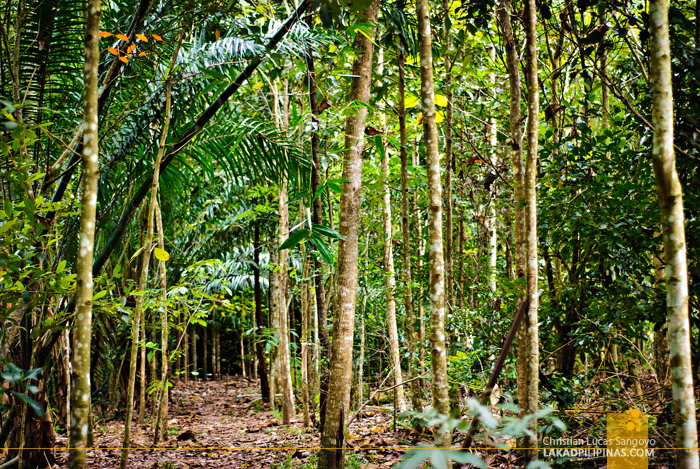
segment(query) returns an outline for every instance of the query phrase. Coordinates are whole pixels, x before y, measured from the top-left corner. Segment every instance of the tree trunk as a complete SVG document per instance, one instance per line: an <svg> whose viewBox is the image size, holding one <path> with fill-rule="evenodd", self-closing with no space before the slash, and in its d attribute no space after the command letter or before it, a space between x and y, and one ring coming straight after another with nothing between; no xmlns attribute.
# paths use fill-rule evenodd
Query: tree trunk
<svg viewBox="0 0 700 469"><path fill-rule="evenodd" d="M674 151L672 80L669 38L668 0L652 0L649 6L651 33L649 44L652 91L652 123L655 130L652 149L652 157L659 201L663 233L669 338L673 399L676 430L676 443L677 451L678 467L684 469L696 469L700 466L697 448L698 444L691 361L688 284L685 231L685 221L683 209L682 189L678 176Z"/></svg>
<svg viewBox="0 0 700 469"><path fill-rule="evenodd" d="M279 332L280 336L279 355L279 369L282 397L283 425L289 425L290 421L295 415L293 390L291 372L291 364L288 321L288 311L286 297L288 279L287 268L288 251L284 249L279 252ZM279 206L279 246L283 244L288 237L289 227L289 220L287 192L287 183L286 178L280 185L278 194Z"/></svg>
<svg viewBox="0 0 700 469"><path fill-rule="evenodd" d="M306 252L306 246L302 244L302 258L304 261L303 278L305 279L301 287L301 317L302 321L301 342L301 370L302 392L303 418L303 427L310 427L309 400L309 363L308 354L311 328L310 325L310 287L308 281L305 280L309 278L310 272L310 260ZM304 216L302 211L302 217Z"/></svg>
<svg viewBox="0 0 700 469"><path fill-rule="evenodd" d="M168 94L166 88L166 112L153 174L147 221L147 237L143 250L138 292L146 289L147 279L153 241L153 223L159 183L160 165L163 158L170 122L169 103ZM127 394L125 424L122 451L120 463L120 469L126 469L129 453L133 407L133 399L139 335L139 329L145 325L145 314L143 308L143 295L137 295L132 334L132 341L130 363L129 380ZM142 373L140 395L139 420L141 420L145 404L145 334L142 335L144 345L141 350L141 357ZM176 58L177 49L171 61L170 71ZM143 319L144 325L140 324Z"/></svg>
<svg viewBox="0 0 700 469"><path fill-rule="evenodd" d="M524 388L523 401L518 404L525 414L535 414L538 409L539 359L538 302L539 302L538 287L537 214L537 160L539 129L539 90L536 25L537 27L535 0L526 0L525 6L526 48L526 67L528 104L527 146L524 197L526 215L525 226L527 296L530 306L524 322L525 338L520 351L523 356ZM531 427L536 436L527 436L523 439L526 448L525 455L528 461L537 459L537 452L536 421L532 420Z"/></svg>
<svg viewBox="0 0 700 469"><path fill-rule="evenodd" d="M497 183L493 182L493 186L491 200L488 210L486 225L487 225L487 236L488 240L487 244L488 260L488 271L489 287L491 291L495 293L497 288L497 218L496 203L498 190L497 189ZM498 143L497 132L497 120L492 114L488 120L488 138L491 151L493 164L499 165L496 149ZM492 63L495 63L495 47L489 47L488 52ZM487 82L495 86L495 74L491 71L487 77Z"/></svg>
<svg viewBox="0 0 700 469"><path fill-rule="evenodd" d="M414 378L416 355L415 321L413 303L411 256L411 232L408 186L408 165L405 97L405 59L402 51L398 50L399 81L398 112L400 136L401 184L402 203L401 207L402 219L402 270L404 285L404 303L406 318L406 331L409 357L408 368L408 379ZM413 411L422 412L420 385L419 380L413 380L410 386Z"/></svg>
<svg viewBox="0 0 700 469"><path fill-rule="evenodd" d="M314 258L314 279L316 298L316 313L318 320L318 333L320 341L320 352L316 364L322 363L319 367L320 413L320 432L323 432L325 420L325 408L327 400L329 370L327 368L327 361L330 356L330 339L328 331L326 300L326 295L320 255L316 254ZM310 108L312 115L313 130L311 134L312 169L311 179L314 198L313 203L313 224L323 225L323 209L322 198L318 193L321 183L321 166L319 146L320 142L318 131L320 113L318 109L314 57L310 50L306 55ZM308 15L307 24L311 27L313 15Z"/></svg>
<svg viewBox="0 0 700 469"><path fill-rule="evenodd" d="M203 327L202 346L202 366L203 370L202 377L203 381L208 381L208 373L209 369L208 362L208 341L209 337L208 330L208 325Z"/></svg>
<svg viewBox="0 0 700 469"><path fill-rule="evenodd" d="M361 186L365 123L367 108L363 106L347 116L345 132L343 178L348 181L342 184L339 217L339 230L343 238L339 243L337 277L339 299L333 325L333 338L330 362L330 375L324 428L322 434L319 455L319 468L344 468L345 425L349 409L354 323L358 277L358 244ZM372 71L373 45L371 37L356 33L352 48L358 52L353 64L352 79L349 102L369 103ZM376 24L380 0L376 1L358 16L362 23Z"/></svg>
<svg viewBox="0 0 700 469"><path fill-rule="evenodd" d="M421 66L421 98L423 109L423 135L425 147L428 182L428 238L430 269L429 286L431 359L433 407L442 415L449 415L449 407L446 358L445 323L445 270L443 254L442 219L442 184L440 172L440 159L435 107L430 13L428 0L417 0L416 8L418 19L419 54ZM438 430L436 441L438 445L449 445L449 436Z"/></svg>
<svg viewBox="0 0 700 469"><path fill-rule="evenodd" d="M162 294L160 311L161 321L161 381L160 396L154 434L154 446L157 446L161 438L165 439L167 427L168 399L168 390L167 385L169 370L170 360L168 348L169 326L168 321L166 269L165 261L159 261L159 281ZM158 234L158 246L161 250L165 250L162 217L161 211L159 205L156 200L156 219Z"/></svg>
<svg viewBox="0 0 700 469"><path fill-rule="evenodd" d="M262 297L260 281L260 231L259 222L256 221L254 231L254 267L253 265L254 277L255 317L257 334L260 334L264 327L262 309ZM268 380L266 361L264 349L264 344L259 339L256 344L256 349L258 364L258 373L260 377L261 394L263 402L270 402L270 388Z"/></svg>
<svg viewBox="0 0 700 469"><path fill-rule="evenodd" d="M520 127L521 113L521 88L519 70L519 60L510 20L511 8L510 0L501 0L497 10L498 19L501 26L506 53L506 63L509 80L510 111L509 115L511 150L511 157L513 168L513 176L512 183L513 187L514 227L515 277L519 279L525 276L526 268L525 241L525 216L523 204L525 178L522 154L522 132ZM527 347L526 328L527 321L524 321L517 335L518 352L517 357L517 376L518 404L523 410L526 399L524 395L526 387L524 369L525 355L524 351ZM518 304L525 299L523 294L518 300Z"/></svg>
<svg viewBox="0 0 700 469"><path fill-rule="evenodd" d="M654 325L654 356L655 370L658 382L662 387L666 384L669 378L670 362L668 334L668 322L664 321L663 323ZM656 254L653 257L655 272L655 287L660 288L664 278L664 267L660 258Z"/></svg>
<svg viewBox="0 0 700 469"><path fill-rule="evenodd" d="M199 370L198 366L197 345L197 340L198 336L195 327L192 327L191 334L191 362L192 372L195 372L194 378L195 382L199 380Z"/></svg>
<svg viewBox="0 0 700 469"><path fill-rule="evenodd" d="M269 323L274 335L279 338L279 324L280 320L279 307L279 292L280 288L279 281L279 253L276 249L277 243L275 239L274 247L270 249L270 263L273 268L270 272L269 281L269 289L268 293L269 297ZM276 397L280 390L279 375L279 346L277 347L271 347L270 354L270 387L271 399L270 401L271 409L275 409L277 404Z"/></svg>
<svg viewBox="0 0 700 469"><path fill-rule="evenodd" d="M147 360L146 347L146 323L147 317L144 309L142 307L141 312L141 331L140 335L141 339L141 344L139 348L140 358L139 403L137 421L139 424L143 423L143 419L145 411L146 401L147 373L147 369L146 364ZM150 258L150 247L148 250L144 249L143 256L148 252Z"/></svg>
<svg viewBox="0 0 700 469"><path fill-rule="evenodd" d="M97 196L99 175L98 104L99 30L101 14L101 0L88 0L85 40L84 90L84 116L85 128L83 138L83 159L82 194L80 228L80 252L76 262L77 266L75 301L76 305L73 391L71 409L71 428L69 440L69 465L71 469L84 468L86 454L90 407L91 402L90 395L92 312L93 286L92 265L94 246Z"/></svg>
<svg viewBox="0 0 700 469"><path fill-rule="evenodd" d="M449 12L450 0L443 0L444 25L445 71L445 97L447 101L444 130L445 140L445 192L444 196L445 218L445 236L444 256L445 300L446 307L450 312L454 307L453 242L453 217L452 194L452 168L454 164L453 145L453 102L451 65L450 58L450 37L451 21ZM431 98L432 104L434 109L434 98ZM439 163L439 158L434 161ZM429 65L432 67L432 60Z"/></svg>
<svg viewBox="0 0 700 469"><path fill-rule="evenodd" d="M183 373L183 380L186 384L189 380L188 378L190 371L190 362L189 335L187 329L186 329L181 332L183 336L183 367L181 370Z"/></svg>
<svg viewBox="0 0 700 469"><path fill-rule="evenodd" d="M403 382L396 317L395 290L396 286L393 251L392 211L391 206L389 162L389 153L385 147L382 157L381 169L384 180L382 216L383 220L385 277L386 293L386 315L392 364L394 369L394 383L396 387L398 409L403 413L406 409L406 404L404 390L401 384ZM377 75L383 76L383 49L378 50ZM385 120L383 112L379 111L380 128L385 129Z"/></svg>

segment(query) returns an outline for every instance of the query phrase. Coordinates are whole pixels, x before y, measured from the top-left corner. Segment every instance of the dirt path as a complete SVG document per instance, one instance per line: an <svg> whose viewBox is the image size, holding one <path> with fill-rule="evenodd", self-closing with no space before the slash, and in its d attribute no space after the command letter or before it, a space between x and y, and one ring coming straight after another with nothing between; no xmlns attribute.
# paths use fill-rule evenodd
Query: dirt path
<svg viewBox="0 0 700 469"><path fill-rule="evenodd" d="M278 419L273 413L262 408L257 383L236 376L228 381L193 382L173 388L168 424L168 439L156 449L152 448L151 424L134 425L132 443L132 448L128 468L173 468L184 469L200 467L215 468L243 467L248 468L303 467L314 460L314 447L318 446L318 431L313 428L303 428L301 418L294 419L290 426L281 426ZM398 447L412 447L407 430L390 431L392 418L388 409L374 408L369 417L351 425L349 445L353 448L350 467L371 469L392 466L401 455ZM95 429L95 449L87 451L88 468L118 468L123 430L123 421L97 422ZM60 467L66 467L65 439L61 439L56 454Z"/></svg>

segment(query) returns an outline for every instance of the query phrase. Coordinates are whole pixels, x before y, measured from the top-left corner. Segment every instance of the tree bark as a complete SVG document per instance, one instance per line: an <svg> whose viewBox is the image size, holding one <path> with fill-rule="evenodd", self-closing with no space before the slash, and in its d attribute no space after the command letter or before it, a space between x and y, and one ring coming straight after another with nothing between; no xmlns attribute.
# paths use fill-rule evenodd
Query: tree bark
<svg viewBox="0 0 700 469"><path fill-rule="evenodd" d="M443 0L444 24L445 69L445 97L447 101L444 130L445 140L445 192L444 197L445 219L445 244L444 248L445 282L446 289L445 296L446 306L450 312L454 307L453 242L453 217L452 194L452 168L454 163L453 146L453 103L452 80L450 56L450 36L451 22L449 10L451 1Z"/></svg>
<svg viewBox="0 0 700 469"><path fill-rule="evenodd" d="M170 361L168 347L169 327L168 320L166 266L165 261L159 261L159 280L161 291L161 306L160 310L161 322L161 383L160 396L154 434L154 446L157 446L161 438L165 439L167 427L168 399L168 390L167 385ZM158 247L165 251L162 217L160 207L156 199L156 220L158 235Z"/></svg>
<svg viewBox="0 0 700 469"><path fill-rule="evenodd" d="M386 316L391 358L394 371L394 383L397 387L396 392L397 397L396 401L398 409L403 413L406 409L406 403L404 389L401 384L403 380L401 368L400 348L396 318L396 309L395 292L396 286L393 249L393 236L390 186L389 153L385 147L382 155L381 170L384 181L382 214L384 241L384 252L386 299ZM383 60L383 49L379 49L377 63L377 75L382 76L384 67ZM379 109L379 119L381 128L385 129L385 118L381 109Z"/></svg>
<svg viewBox="0 0 700 469"><path fill-rule="evenodd" d="M282 398L283 424L287 426L295 415L293 391L291 372L291 361L289 344L288 311L286 297L288 279L287 268L288 251L284 249L279 252L279 332L280 336L279 357L279 371L281 384ZM285 242L288 237L289 227L289 217L287 199L287 183L286 178L280 185L278 194L279 206L279 245Z"/></svg>
<svg viewBox="0 0 700 469"><path fill-rule="evenodd" d="M254 264L253 268L254 274L255 317L257 334L260 334L264 327L262 309L262 297L260 279L260 231L259 222L256 222L254 229ZM264 351L264 344L259 339L256 344L256 348L258 363L258 373L260 377L261 394L263 402L270 402L270 388L268 379L265 352Z"/></svg>
<svg viewBox="0 0 700 469"><path fill-rule="evenodd" d="M99 31L101 13L101 0L88 0L86 32L84 41L85 47L84 81L85 85L84 98L84 114L85 130L83 136L83 148L82 161L83 165L81 215L80 224L80 252L76 262L77 266L75 302L76 306L74 359L74 378L72 388L71 420L69 442L69 465L70 469L85 468L91 398L90 379L93 290L92 263L94 248L97 196L99 175L98 104Z"/></svg>
<svg viewBox="0 0 700 469"><path fill-rule="evenodd" d="M488 240L487 244L488 260L488 281L490 290L495 293L497 288L497 235L497 216L496 203L498 190L496 181L493 185L491 200L488 210L486 223ZM499 164L496 151L498 142L497 133L497 120L492 114L488 120L488 138L492 156L492 162L497 165ZM495 64L495 47L488 47L489 58ZM491 72L487 76L487 82L495 86L495 73ZM496 89L492 89L495 95Z"/></svg>
<svg viewBox="0 0 700 469"><path fill-rule="evenodd" d="M442 415L449 415L449 404L447 376L445 329L445 269L443 253L442 218L442 184L440 172L440 159L435 107L430 13L428 0L417 0L416 8L418 19L418 32L421 79L421 97L423 112L423 135L425 147L428 182L428 239L430 268L429 285L431 361L433 407ZM439 430L436 439L439 445L449 445L449 435Z"/></svg>
<svg viewBox="0 0 700 469"><path fill-rule="evenodd" d="M333 325L333 338L330 362L330 375L324 428L322 434L318 468L344 468L345 424L349 410L354 323L358 277L358 245L361 185L365 123L367 108L363 106L347 116L345 130L345 152L342 178L348 181L342 184L339 217L339 230L343 238L339 243L337 276L338 282L338 305ZM352 46L357 53L353 66L351 87L349 102L369 103L372 71L373 45L371 38L357 33ZM358 16L362 23L376 24L380 0L376 0Z"/></svg>
<svg viewBox="0 0 700 469"><path fill-rule="evenodd" d="M649 6L651 33L649 50L652 90L652 122L654 129L652 157L659 201L663 233L669 338L674 413L676 430L676 443L677 451L678 467L684 469L697 469L700 465L698 458L698 442L691 362L688 283L685 230L685 221L683 207L682 188L678 177L674 148L672 80L669 38L668 0L652 0Z"/></svg>
<svg viewBox="0 0 700 469"><path fill-rule="evenodd" d="M317 363L322 363L319 368L320 416L320 432L323 432L325 420L325 408L327 399L329 370L327 368L327 361L330 356L330 340L328 328L325 287L322 270L322 264L320 256L315 254L313 267L316 298L316 310L320 343L320 351ZM320 142L318 131L320 113L318 109L315 67L313 52L309 51L306 56L310 107L312 114L312 124L314 129L311 134L312 167L311 172L312 191L315 197L312 203L313 213L313 224L323 225L323 208L322 197L318 193L321 183L321 167L319 146ZM306 21L310 28L312 24L313 18L310 14ZM309 10L312 8L310 3Z"/></svg>
<svg viewBox="0 0 700 469"><path fill-rule="evenodd" d="M524 400L518 403L525 414L535 414L538 409L539 352L538 307L539 300L538 287L537 217L537 161L539 130L539 88L536 25L537 27L535 0L526 0L525 6L526 48L526 70L528 97L527 151L526 158L524 198L525 206L525 226L527 297L529 308L524 322L525 338L520 351L523 356L524 390ZM525 447L529 449L525 451L526 460L531 461L537 459L537 450L538 440L536 436L537 423L534 419L530 424L535 436L527 436L523 439Z"/></svg>
<svg viewBox="0 0 700 469"><path fill-rule="evenodd" d="M406 318L406 332L409 358L408 365L408 379L412 379L415 374L416 351L415 322L413 303L413 294L411 256L411 238L410 233L411 229L408 187L408 165L405 97L405 58L402 51L398 50L399 83L398 111L400 138L401 182L401 189L402 199L401 203L402 223L402 270L404 285L404 303ZM411 402L414 411L421 412L422 410L420 385L419 380L412 380L410 386Z"/></svg>

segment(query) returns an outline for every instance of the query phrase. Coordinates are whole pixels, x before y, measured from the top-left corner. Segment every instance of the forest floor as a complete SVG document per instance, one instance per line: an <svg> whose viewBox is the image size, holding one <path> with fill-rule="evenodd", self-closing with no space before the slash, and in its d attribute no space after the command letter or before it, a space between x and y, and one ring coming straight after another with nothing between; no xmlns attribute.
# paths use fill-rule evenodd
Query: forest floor
<svg viewBox="0 0 700 469"><path fill-rule="evenodd" d="M128 468L161 468L184 469L201 467L214 468L272 468L303 467L315 460L314 448L319 446L318 430L314 428L304 428L302 416L293 419L291 425L283 426L279 414L265 409L260 402L259 386L257 382L238 376L219 381L181 383L173 388L169 412L167 440L153 449L152 424L133 424L131 449ZM350 425L349 454L349 467L371 469L390 467L398 461L404 449L414 447L417 435L410 430L397 427L399 431L392 431L392 414L390 406L382 407L372 406L361 421L356 420ZM124 425L121 418L106 422L97 422L94 431L95 447L87 452L87 468L118 468ZM56 456L59 467L66 467L67 455L65 438L61 438L56 449Z"/></svg>
<svg viewBox="0 0 700 469"><path fill-rule="evenodd" d="M259 382L234 375L219 381L181 383L173 388L169 410L167 439L157 448L153 447L152 422L132 426L132 442L128 468L156 468L184 469L204 467L211 468L269 468L276 469L291 468L308 469L315 468L316 449L319 445L318 429L312 427L304 428L302 416L298 415L289 425L281 425L281 412L271 410L260 401ZM364 418L351 422L347 442L349 447L346 462L347 469L377 469L393 467L406 451L422 442L431 443L431 435L418 433L409 427L407 420L399 418L394 431L392 404L365 406ZM123 429L123 414L115 419L97 422L94 429L95 445L87 453L87 468L119 468ZM512 453L494 450L493 446L478 440L475 445L477 453L491 469L502 469L522 467L522 460ZM587 421L588 425L580 426L572 421L566 423L572 425L571 432L581 439L588 435L585 427L599 421L601 412L596 408L582 410L578 417ZM654 456L648 467L667 469L674 466L671 452L665 451ZM57 464L54 469L65 468L67 459L66 438L59 437L55 453ZM607 467L604 457L591 460L577 460L572 467L603 469ZM653 438L660 438L660 446L673 447L667 436L654 431ZM600 410L606 406L599 401Z"/></svg>

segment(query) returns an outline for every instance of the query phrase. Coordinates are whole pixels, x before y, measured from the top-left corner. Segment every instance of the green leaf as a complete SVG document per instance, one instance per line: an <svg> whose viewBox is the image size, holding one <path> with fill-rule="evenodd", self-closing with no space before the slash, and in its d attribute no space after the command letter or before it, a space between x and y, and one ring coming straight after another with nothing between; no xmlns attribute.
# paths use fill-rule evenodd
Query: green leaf
<svg viewBox="0 0 700 469"><path fill-rule="evenodd" d="M329 248L324 242L317 234L313 233L309 239L312 243L317 249L319 253L329 265L334 265L334 259L332 254Z"/></svg>
<svg viewBox="0 0 700 469"><path fill-rule="evenodd" d="M305 238L310 234L310 231L306 229L300 229L293 232L285 242L280 246L278 250L288 249L297 245Z"/></svg>
<svg viewBox="0 0 700 469"><path fill-rule="evenodd" d="M12 217L13 213L13 205L10 199L5 199L4 204L4 211L8 218Z"/></svg>
<svg viewBox="0 0 700 469"><path fill-rule="evenodd" d="M382 136L377 134L374 138L378 156L383 159L385 153Z"/></svg>
<svg viewBox="0 0 700 469"><path fill-rule="evenodd" d="M323 225L313 224L313 232L321 234L334 239L345 239L338 232L330 228Z"/></svg>
<svg viewBox="0 0 700 469"><path fill-rule="evenodd" d="M25 182L27 183L31 183L43 177L47 173L37 173L33 175Z"/></svg>
<svg viewBox="0 0 700 469"><path fill-rule="evenodd" d="M107 291L108 290L102 290L97 293L98 294L93 295L93 301L94 301L98 300L106 295Z"/></svg>
<svg viewBox="0 0 700 469"><path fill-rule="evenodd" d="M56 274L59 274L65 271L66 265L66 260L62 260L58 265L56 270Z"/></svg>
<svg viewBox="0 0 700 469"><path fill-rule="evenodd" d="M45 413L44 409L33 399L23 394L16 392L12 391L11 393L29 405L34 411L38 417L43 418Z"/></svg>

